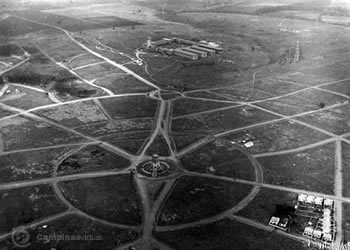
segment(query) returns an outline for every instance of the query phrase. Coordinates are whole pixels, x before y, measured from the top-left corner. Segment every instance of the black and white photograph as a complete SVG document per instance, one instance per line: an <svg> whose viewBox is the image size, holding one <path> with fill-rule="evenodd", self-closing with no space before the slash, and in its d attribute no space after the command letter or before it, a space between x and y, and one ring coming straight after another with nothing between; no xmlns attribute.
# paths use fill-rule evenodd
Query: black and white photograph
<svg viewBox="0 0 350 250"><path fill-rule="evenodd" d="M317 250L350 250L350 0L0 0L0 250Z"/></svg>

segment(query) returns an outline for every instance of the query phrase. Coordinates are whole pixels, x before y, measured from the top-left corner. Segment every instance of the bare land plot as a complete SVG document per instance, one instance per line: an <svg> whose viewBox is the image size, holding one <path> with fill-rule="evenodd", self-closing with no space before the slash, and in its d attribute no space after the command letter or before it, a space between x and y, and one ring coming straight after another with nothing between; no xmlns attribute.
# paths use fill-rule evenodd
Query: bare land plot
<svg viewBox="0 0 350 250"><path fill-rule="evenodd" d="M47 118L48 118L65 126L71 127L75 127L91 123L95 123L99 122L108 121L108 118L104 114L102 110L92 101L87 101L85 102L79 102L72 104L66 104L52 107L52 108L38 110L36 113Z"/></svg>
<svg viewBox="0 0 350 250"><path fill-rule="evenodd" d="M160 135L158 135L149 147L146 152L147 155L152 156L153 154L157 154L161 156L169 156L171 152L167 143L164 137Z"/></svg>
<svg viewBox="0 0 350 250"><path fill-rule="evenodd" d="M184 95L188 97L203 98L207 99L216 100L232 101L232 100L223 96L220 96L214 93L205 91L197 91L195 92L185 92Z"/></svg>
<svg viewBox="0 0 350 250"><path fill-rule="evenodd" d="M240 107L235 107L219 111L185 117L186 118L173 119L172 124L172 131L177 132L195 132L214 133L240 128L247 126L264 122L271 120L277 119L278 117L269 113L260 110L255 108L246 106Z"/></svg>
<svg viewBox="0 0 350 250"><path fill-rule="evenodd" d="M147 85L135 78L131 76L125 74L121 74L117 73L112 75L102 77L102 78L97 79L94 83L94 84L110 89L113 93L117 94L130 93L149 92L155 89Z"/></svg>
<svg viewBox="0 0 350 250"><path fill-rule="evenodd" d="M141 234L138 230L126 229L104 225L87 218L76 215L68 215L56 220L46 223L35 228L29 228L28 231L30 235L30 247L34 249L42 249L44 245L49 249L54 248L83 250L91 248L94 249L112 249L123 244L136 240ZM62 240L58 237L52 238L49 240L50 235L55 235L59 236L71 234L75 236L74 240ZM0 243L0 246L9 247L13 247L13 243L10 238L8 241ZM45 228L41 227L46 224ZM79 235L81 239L78 238Z"/></svg>
<svg viewBox="0 0 350 250"><path fill-rule="evenodd" d="M10 111L0 108L0 118L3 118L14 114L14 112Z"/></svg>
<svg viewBox="0 0 350 250"><path fill-rule="evenodd" d="M82 68L79 68L74 70L79 76L83 78L83 79L90 80L96 79L104 76L107 75L115 73L122 73L122 71L108 64L104 63L103 64L93 65Z"/></svg>
<svg viewBox="0 0 350 250"><path fill-rule="evenodd" d="M75 129L78 131L89 135L98 137L117 133L135 131L150 131L154 126L154 120L150 118L143 118L139 119L133 119L127 120L129 119L114 120L107 123L96 124L92 124L85 126L80 127Z"/></svg>
<svg viewBox="0 0 350 250"><path fill-rule="evenodd" d="M125 150L131 153L132 154L140 154L143 147L145 145L146 139L150 137L152 133L152 131L142 130L140 131L136 131L116 133L111 134L103 136L99 138L100 140L105 141Z"/></svg>
<svg viewBox="0 0 350 250"><path fill-rule="evenodd" d="M120 224L135 225L141 224L142 220L142 205L141 200L134 184L132 176L125 174L124 175L108 177L87 179L73 181L61 182L59 185L64 195L72 205L85 212L93 216Z"/></svg>
<svg viewBox="0 0 350 250"><path fill-rule="evenodd" d="M321 110L318 112L303 116L297 118L297 119L312 125L339 135L344 134L350 131L350 104L341 107L325 110Z"/></svg>
<svg viewBox="0 0 350 250"><path fill-rule="evenodd" d="M130 163L128 160L109 151L103 148L94 145L92 146L88 146L77 152L71 155L67 158L58 166L57 171L58 175L63 175L79 173L83 173L97 171L101 171L113 169L122 169L128 167Z"/></svg>
<svg viewBox="0 0 350 250"><path fill-rule="evenodd" d="M343 170L342 168L343 176L343 195L349 197L350 197L350 184L348 180L349 180L350 174L350 167L349 169L350 163L350 145L344 142L342 144L342 162Z"/></svg>
<svg viewBox="0 0 350 250"><path fill-rule="evenodd" d="M280 114L287 115L296 115L304 112L321 109L323 103L325 107L336 104L341 104L347 102L348 100L347 98L319 90L314 89L310 89L298 93L276 99L259 102L258 101L257 105Z"/></svg>
<svg viewBox="0 0 350 250"><path fill-rule="evenodd" d="M237 104L233 103L227 103L211 101L202 100L198 100L183 98L182 98L175 100L173 103L173 117L181 116L182 115L211 110L228 107L233 106L237 106Z"/></svg>
<svg viewBox="0 0 350 250"><path fill-rule="evenodd" d="M230 177L240 179L244 179L253 181L255 178L254 166L253 165L246 155L233 146L231 146L227 143L223 143L218 140L208 144L193 152L181 158L181 162L183 167L188 170L196 172L205 173L209 167L213 167L216 171L215 175Z"/></svg>
<svg viewBox="0 0 350 250"><path fill-rule="evenodd" d="M240 201L250 192L251 187L246 185L218 180L209 178L186 176L180 179L172 192L168 197L163 207L159 216L158 225L164 226L167 225L172 225L188 223L216 215L235 206Z"/></svg>
<svg viewBox="0 0 350 250"><path fill-rule="evenodd" d="M110 115L111 115L113 119L122 119L139 118L154 117L156 113L158 104L156 100L151 99L144 96L127 96L123 97L106 98L99 100Z"/></svg>
<svg viewBox="0 0 350 250"><path fill-rule="evenodd" d="M206 137L207 135L206 133L188 132L183 132L185 133L179 132L172 132L171 135L175 143L177 150L179 151L183 149L193 143L201 139Z"/></svg>
<svg viewBox="0 0 350 250"><path fill-rule="evenodd" d="M248 225L227 219L225 219L212 223L189 228L174 231L158 232L156 235L157 238L179 249L189 249L200 250L204 249L221 250L221 249L232 250L238 249L245 250L252 250L267 249L271 250L286 249L284 250L307 249L301 243L279 235L273 232L264 231Z"/></svg>
<svg viewBox="0 0 350 250"><path fill-rule="evenodd" d="M1 34L5 36L16 36L38 31L45 29L47 29L47 27L42 25L30 22L25 21L13 16L10 16L0 22L0 34Z"/></svg>
<svg viewBox="0 0 350 250"><path fill-rule="evenodd" d="M16 149L21 149L54 145L86 141L86 139L72 133L61 130L62 129L55 128L45 123L38 121L31 120L20 116L17 116L12 118L0 121L0 128L5 144L5 151Z"/></svg>
<svg viewBox="0 0 350 250"><path fill-rule="evenodd" d="M341 94L350 96L350 80L347 80L343 81L327 85L320 87L323 89L324 89L336 92Z"/></svg>
<svg viewBox="0 0 350 250"><path fill-rule="evenodd" d="M322 133L304 126L292 121L281 121L269 124L248 129L230 134L224 137L224 138L239 144L243 144L248 141L252 141L254 144L254 146L249 148L249 151L254 154L284 150L296 148L307 145L329 138L328 136Z"/></svg>
<svg viewBox="0 0 350 250"><path fill-rule="evenodd" d="M245 84L241 85L236 85L232 87L226 88L222 88L214 90L212 90L212 92L220 94L229 98L236 101L252 101L263 100L268 98L273 97L273 94L250 87L246 82Z"/></svg>
<svg viewBox="0 0 350 250"><path fill-rule="evenodd" d="M268 224L272 215L274 214L276 205L286 205L294 207L296 204L298 194L293 193L270 189L265 188L261 188L259 192L251 202L244 208L238 212L238 215L257 221L266 225Z"/></svg>
<svg viewBox="0 0 350 250"><path fill-rule="evenodd" d="M64 211L65 207L57 198L51 186L49 185L40 185L31 187L2 191L0 191L0 203L2 210L2 216L0 216L0 233L10 232L13 228L27 224L35 221Z"/></svg>
<svg viewBox="0 0 350 250"><path fill-rule="evenodd" d="M0 179L1 183L18 181L39 179L46 177L51 177L60 158L74 148L72 147L61 147L63 148L31 151L26 152L14 153L0 156Z"/></svg>
<svg viewBox="0 0 350 250"><path fill-rule="evenodd" d="M46 105L53 104L53 101L49 99L47 94L45 93L30 89L20 86L13 85L7 89L12 92L9 93L5 93L0 99L1 102L7 105L21 109L25 109L25 110Z"/></svg>
<svg viewBox="0 0 350 250"><path fill-rule="evenodd" d="M91 64L96 63L102 62L103 61L99 58L86 52L86 53L81 54L76 56L76 57L71 58L67 63L67 67L69 64L69 67L73 69L79 67L80 67Z"/></svg>
<svg viewBox="0 0 350 250"><path fill-rule="evenodd" d="M329 82L334 81L334 79L327 76L321 76L313 74L313 72L311 69L310 72L301 72L299 71L280 76L276 77L279 79L283 81L290 81L295 83L299 83L307 85L312 86Z"/></svg>
<svg viewBox="0 0 350 250"><path fill-rule="evenodd" d="M329 194L333 194L334 190L334 184L335 160L334 156L335 148L334 142L326 145L303 151L289 154L285 154L277 156L271 156L259 158L258 159L264 170L264 182L266 183L283 186L301 189L311 191Z"/></svg>

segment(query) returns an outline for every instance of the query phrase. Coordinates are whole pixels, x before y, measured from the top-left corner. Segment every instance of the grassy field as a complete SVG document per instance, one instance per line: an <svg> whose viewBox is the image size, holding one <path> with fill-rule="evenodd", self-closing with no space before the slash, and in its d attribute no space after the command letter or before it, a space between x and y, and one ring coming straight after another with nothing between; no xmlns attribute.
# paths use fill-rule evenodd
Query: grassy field
<svg viewBox="0 0 350 250"><path fill-rule="evenodd" d="M255 108L244 106L235 107L219 111L191 116L177 119L174 119L172 123L172 131L177 132L195 132L193 131L200 132L214 133L242 127L265 121L272 120L276 119L277 117L273 115Z"/></svg>
<svg viewBox="0 0 350 250"><path fill-rule="evenodd" d="M29 109L46 105L53 104L53 103L48 97L46 93L39 92L31 89L25 88L26 87L12 85L8 89L10 92L6 94L6 92L0 99L1 102L10 106L22 109Z"/></svg>
<svg viewBox="0 0 350 250"><path fill-rule="evenodd" d="M232 250L238 249L247 250L254 250L267 249L271 250L284 249L289 250L300 249L308 249L299 242L291 240L285 237L282 237L272 231L273 232L268 232L234 221L226 219L213 223L185 229L174 231L160 232L155 235L161 240L176 247L176 249L193 249L200 250L204 249L219 250L223 249Z"/></svg>
<svg viewBox="0 0 350 250"><path fill-rule="evenodd" d="M321 109L321 103L323 103L325 107L336 104L346 103L348 100L347 98L326 92L313 89L309 89L311 90L306 90L302 92L287 96L272 100L264 101L257 103L257 105L275 112L285 115L294 115L309 111Z"/></svg>
<svg viewBox="0 0 350 250"><path fill-rule="evenodd" d="M173 117L199 112L216 109L233 106L235 106L238 104L232 103L227 103L211 101L197 100L189 99L185 98L181 98L176 100L173 102Z"/></svg>
<svg viewBox="0 0 350 250"><path fill-rule="evenodd" d="M117 73L112 75L107 75L101 78L96 80L95 84L109 89L114 92L113 93L117 94L130 93L149 92L155 89L145 84L133 77L125 74L119 74Z"/></svg>
<svg viewBox="0 0 350 250"><path fill-rule="evenodd" d="M140 236L140 232L137 230L131 230L108 226L97 223L89 219L74 215L70 215L44 224L48 226L44 228L41 226L29 229L31 248L41 249L44 247L49 249L54 248L83 250L91 248L94 249L113 249L117 246L136 240ZM60 240L60 236L67 235L69 231L70 240ZM5 247L12 247L13 243L9 240L6 245L3 243ZM56 235L56 238L53 238L52 235ZM78 239L79 236L83 238Z"/></svg>
<svg viewBox="0 0 350 250"><path fill-rule="evenodd" d="M66 153L73 149L72 147L63 147L63 148L43 150L28 152L15 153L6 155L0 157L0 171L1 175L0 179L2 183L17 181L32 180L51 177L54 172L55 167L57 163L57 159L61 157Z"/></svg>
<svg viewBox="0 0 350 250"><path fill-rule="evenodd" d="M0 218L0 232L3 233L11 231L14 228L54 214L65 211L65 206L58 200L51 186L49 185L40 185L26 188L21 188L8 191L0 191L0 204L2 208L2 215Z"/></svg>
<svg viewBox="0 0 350 250"><path fill-rule="evenodd" d="M247 137L249 141L254 141L254 146L248 149L252 153L260 153L271 152L290 149L296 148L307 145L329 138L328 136L324 134L299 124L295 122L289 121L281 121L279 122L275 122L267 125L259 126L249 129L230 134L224 137L224 138L235 142L239 144L244 144L243 142Z"/></svg>
<svg viewBox="0 0 350 250"><path fill-rule="evenodd" d="M186 176L179 180L171 194L167 199L163 207L159 216L158 225L164 226L165 225L171 225L187 223L195 221L216 215L233 207L248 194L251 189L251 187L241 184L227 182L209 178Z"/></svg>
<svg viewBox="0 0 350 250"><path fill-rule="evenodd" d="M93 136L101 137L102 136L114 134L116 133L136 131L148 131L152 129L154 125L154 123L153 119L149 118L143 118L139 119L130 119L114 120L107 123L95 124L84 126L75 129L80 132Z"/></svg>
<svg viewBox="0 0 350 250"><path fill-rule="evenodd" d="M71 143L76 142L81 142L86 140L79 136L56 128L42 122L38 122L18 116L13 118L1 121L0 123L0 127L3 137L5 141L5 150L20 149L49 146L54 142L57 144Z"/></svg>
<svg viewBox="0 0 350 250"><path fill-rule="evenodd" d="M339 135L347 133L350 129L350 125L349 121L350 117L349 108L349 104L336 108L326 110L322 110L318 112L308 115L296 118L297 119L312 125Z"/></svg>
<svg viewBox="0 0 350 250"><path fill-rule="evenodd" d="M242 153L234 147L230 147L228 144L218 141L214 141L191 153L182 158L181 162L184 168L190 171L198 172L202 173L206 173L209 167L213 167L216 171L216 175L236 178L240 179L253 180L255 179L254 167L248 158Z"/></svg>
<svg viewBox="0 0 350 250"><path fill-rule="evenodd" d="M63 182L59 184L64 196L75 206L90 215L120 224L135 225L141 224L142 220L142 206L140 198L132 179L128 173L124 175L80 180L76 181Z"/></svg>
<svg viewBox="0 0 350 250"><path fill-rule="evenodd" d="M238 215L260 222L266 225L269 221L272 215L274 214L276 205L286 205L294 207L296 203L297 199L297 194L276 190L261 188L257 196L244 208L238 212Z"/></svg>
<svg viewBox="0 0 350 250"><path fill-rule="evenodd" d="M348 166L349 166L350 162L350 145L344 142L343 144L342 142L342 155L343 167L344 165L343 170L343 195L349 197L350 197L350 185L348 181L347 181L350 175L350 171L349 170L346 166Z"/></svg>
<svg viewBox="0 0 350 250"><path fill-rule="evenodd" d="M106 98L101 100L102 104L107 111L112 117L114 119L121 119L140 118L153 117L156 113L158 103L154 100L143 96L125 96L127 97L122 97Z"/></svg>
<svg viewBox="0 0 350 250"><path fill-rule="evenodd" d="M115 133L103 136L99 138L100 140L108 142L129 152L133 154L140 154L143 147L147 141L147 140L150 136L152 132L152 131L143 130L141 131L134 131Z"/></svg>
<svg viewBox="0 0 350 250"><path fill-rule="evenodd" d="M92 172L101 171L115 169L122 169L128 167L130 164L130 162L122 157L112 153L105 149L94 145L86 147L79 151L71 155L67 158L58 166L57 171L58 175L66 175L70 174Z"/></svg>
<svg viewBox="0 0 350 250"><path fill-rule="evenodd" d="M58 123L68 127L75 127L89 124L90 123L96 123L101 122L108 121L108 119L97 105L92 101L88 101L84 102L80 102L72 104L67 104L56 107L46 109L35 112L40 115L48 118Z"/></svg>
<svg viewBox="0 0 350 250"><path fill-rule="evenodd" d="M170 151L169 147L166 142L166 141L163 136L159 135L156 138L147 150L146 153L147 155L152 156L153 154L157 154L161 156L168 156L170 155Z"/></svg>
<svg viewBox="0 0 350 250"><path fill-rule="evenodd" d="M335 167L334 164L335 160L334 155L335 149L334 142L323 146L300 152L276 156L273 156L258 158L259 163L262 165L264 173L264 182L266 183L283 186L324 193L329 194L333 194L334 190L334 171Z"/></svg>

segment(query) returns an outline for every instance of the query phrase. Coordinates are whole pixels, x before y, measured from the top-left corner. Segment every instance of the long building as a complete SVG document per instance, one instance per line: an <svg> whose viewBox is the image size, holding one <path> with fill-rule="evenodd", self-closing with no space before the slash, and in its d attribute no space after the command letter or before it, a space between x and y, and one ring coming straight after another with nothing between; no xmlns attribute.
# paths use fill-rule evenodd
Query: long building
<svg viewBox="0 0 350 250"><path fill-rule="evenodd" d="M199 55L191 52L185 51L181 49L175 49L174 51L174 55L178 55L177 56L193 60L197 60L199 59Z"/></svg>
<svg viewBox="0 0 350 250"><path fill-rule="evenodd" d="M201 47L214 50L218 52L221 52L223 49L221 47L217 47L206 44L200 43L196 44Z"/></svg>
<svg viewBox="0 0 350 250"><path fill-rule="evenodd" d="M182 50L194 53L200 55L201 58L204 58L208 56L208 53L204 51L195 49L190 47L186 47L182 48Z"/></svg>
<svg viewBox="0 0 350 250"><path fill-rule="evenodd" d="M215 50L202 47L195 45L193 46L191 46L191 48L202 51L206 52L208 55L215 55L216 53L216 51Z"/></svg>

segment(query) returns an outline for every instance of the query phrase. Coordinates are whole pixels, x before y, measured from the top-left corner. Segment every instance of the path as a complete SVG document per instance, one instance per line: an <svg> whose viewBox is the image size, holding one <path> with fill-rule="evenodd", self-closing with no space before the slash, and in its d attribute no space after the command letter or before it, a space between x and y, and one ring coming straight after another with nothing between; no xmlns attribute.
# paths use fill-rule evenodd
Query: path
<svg viewBox="0 0 350 250"><path fill-rule="evenodd" d="M223 218L228 218L272 233L271 227L242 217L236 216L235 213L244 208L257 194L261 187L276 190L313 195L336 200L337 243L342 241L342 202L350 203L350 198L342 196L342 142L350 142L345 136L350 134L337 135L325 130L297 120L295 118L305 115L314 113L320 110L314 110L288 116L261 107L256 104L262 101L272 100L297 94L310 89L315 89L345 97L350 96L323 89L321 87L341 81L337 81L319 84L312 86L306 86L302 89L285 94L275 96L262 100L238 102L224 100L218 101L232 103L232 106L223 108L205 111L181 116L173 117L172 109L173 101L163 100L160 96L160 88L155 84L147 80L120 64L105 57L81 43L68 31L58 27L16 16L21 19L53 28L64 32L70 40L92 55L134 77L155 90L149 93L149 97L157 100L159 104L156 117L156 124L151 136L142 151L140 155L133 155L115 146L78 132L72 128L67 127L42 117L36 116L33 112L41 109L52 108L60 105L71 104L88 100L93 100L102 110L111 121L112 118L100 103L98 99L135 95L146 95L138 93L116 95L108 89L94 84L94 80L88 81L82 78L71 69L61 63L56 61L43 51L44 55L61 67L80 78L83 82L104 91L109 96L88 98L61 103L52 97L57 103L26 110L15 108L0 103L0 107L18 114L0 118L0 122L15 116L22 115L31 119L38 120L55 127L87 139L87 142L70 144L55 145L47 147L22 149L2 152L0 140L0 156L3 155L70 146L77 146L78 150L87 145L98 145L130 160L131 164L128 168L118 171L108 171L76 174L65 176L54 176L50 178L0 184L0 190L5 190L33 186L43 184L52 184L56 193L61 201L67 206L67 211L26 225L25 228L58 219L71 214L75 214L112 227L129 228L135 228L106 221L87 214L74 207L64 196L58 186L58 182L65 181L128 174L129 170L150 157L146 155L147 150L155 140L158 135L163 135L170 149L172 155L168 158L176 161L206 144L230 133L265 125L285 120L290 120L325 134L330 138L307 145L291 149L252 155L246 149L236 146L232 146L244 153L255 166L255 180L251 181L207 174L190 172L182 169L179 175L166 180L166 184L152 207L146 189L147 180L135 177L134 180L142 200L143 213L142 236L133 243L128 243L118 249L135 244L142 244L143 248L148 250L152 244L159 244L165 249L171 248L155 239L153 234L155 230L160 231L176 230L214 222ZM250 185L252 189L248 196L235 206L215 216L190 223L180 225L163 227L157 226L157 218L167 198L176 184L177 179L182 176L193 176L201 178L211 178L219 180ZM335 194L333 195L276 185L268 184L263 182L263 171L257 159L261 157L280 155L302 151L327 144L332 142L336 144L335 157ZM254 124L215 134L202 139L177 152L170 133L172 120L195 115L208 114L238 106L246 105L275 115L276 119L264 122L259 122ZM279 234L300 241L306 241L303 237L279 231L275 232ZM322 110L330 109L347 105L347 102L328 106ZM112 52L121 53L121 52L100 43L100 45ZM26 62L28 59L8 69L5 73ZM191 99L197 99L211 101L213 99L188 97ZM253 92L256 75L259 71L253 73ZM127 57L132 60L141 60L137 53L136 58ZM0 91L0 95L6 90L7 85ZM0 240L10 235L2 234ZM190 91L180 95L183 96L194 91ZM66 155L57 164L64 160ZM215 90L209 88L205 91ZM35 87L31 89L38 91Z"/></svg>

